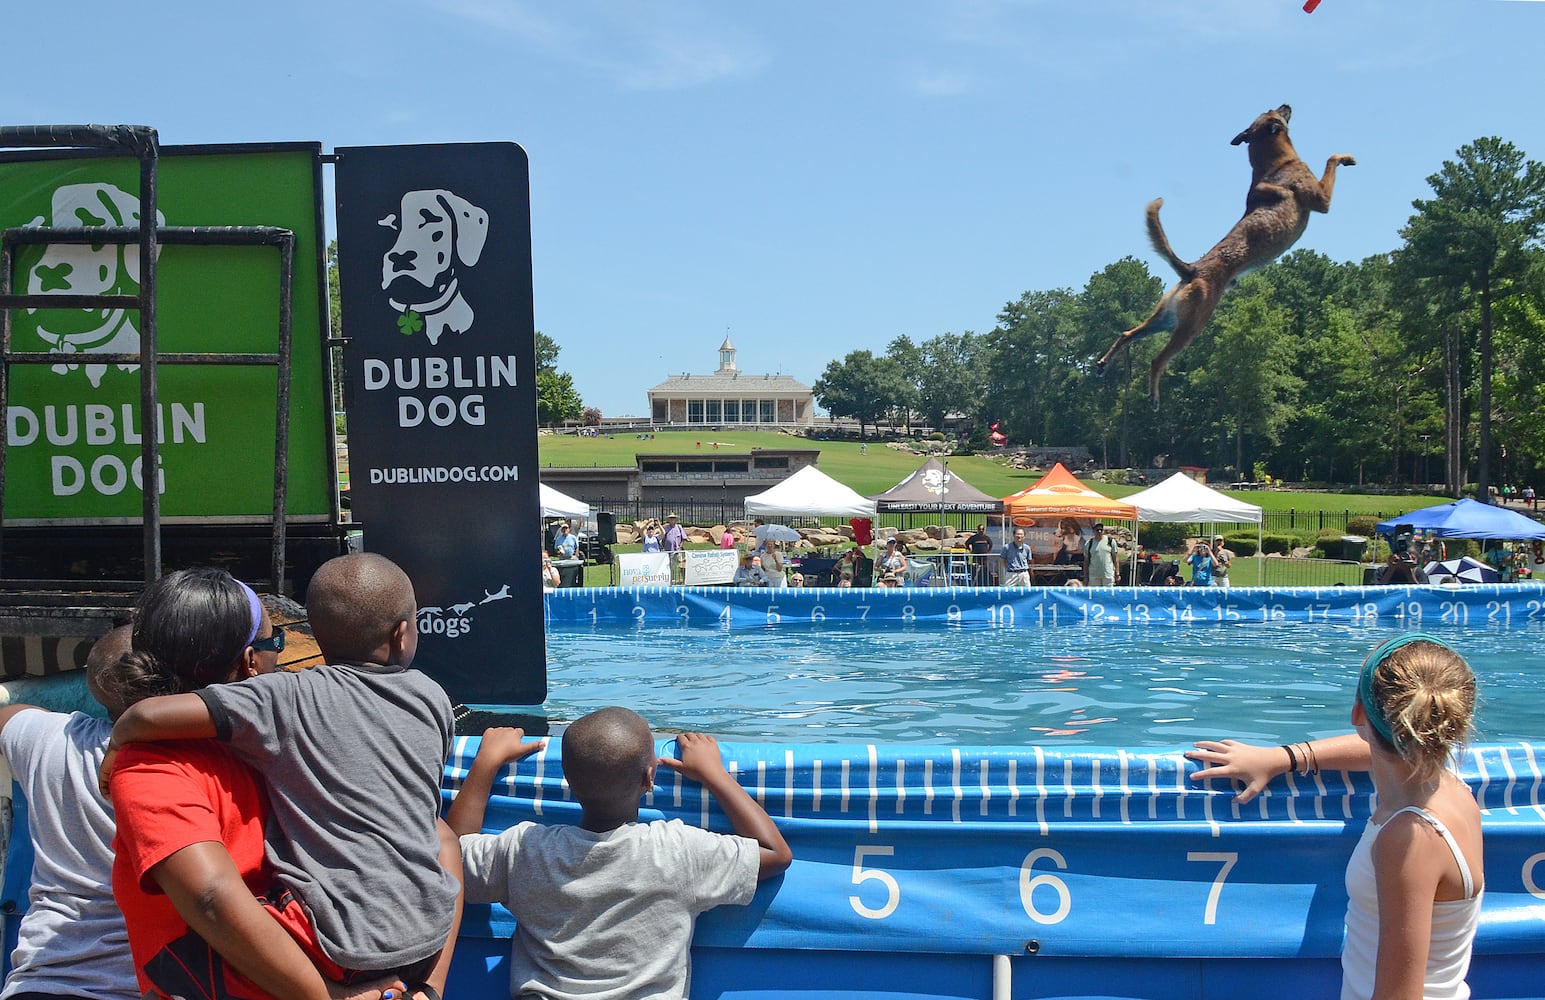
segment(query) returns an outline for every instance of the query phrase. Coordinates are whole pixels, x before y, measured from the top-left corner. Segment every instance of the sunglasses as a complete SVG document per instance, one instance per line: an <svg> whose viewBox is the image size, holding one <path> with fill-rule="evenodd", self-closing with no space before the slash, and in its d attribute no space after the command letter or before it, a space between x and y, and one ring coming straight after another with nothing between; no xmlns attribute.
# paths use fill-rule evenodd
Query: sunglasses
<svg viewBox="0 0 1545 1000"><path fill-rule="evenodd" d="M261 639L256 639L248 645L255 651L267 651L276 652L283 651L286 647L286 632L282 626L275 625L271 636Z"/></svg>

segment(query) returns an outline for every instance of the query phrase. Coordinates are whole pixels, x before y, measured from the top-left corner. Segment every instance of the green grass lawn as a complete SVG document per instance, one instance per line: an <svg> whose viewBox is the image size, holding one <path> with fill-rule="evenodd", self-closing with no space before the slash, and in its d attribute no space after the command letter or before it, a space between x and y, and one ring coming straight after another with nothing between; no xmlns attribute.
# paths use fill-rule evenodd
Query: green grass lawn
<svg viewBox="0 0 1545 1000"><path fill-rule="evenodd" d="M820 441L786 434L752 431L663 431L647 441L628 433L595 438L545 434L539 438L539 459L543 467L633 466L637 454L696 453L700 448L705 455L749 455L752 448L818 448L820 470L866 496L890 489L923 463L922 457L872 441L864 453L857 442ZM1270 511L1301 511L1392 515L1447 501L1441 496L1399 496L1267 490L1251 491L1222 490L1226 494ZM947 459L951 471L982 491L1002 498L1025 488L1040 478L1040 473L1014 469L988 456L958 456ZM1145 487L1092 484L1100 493L1119 498L1138 492Z"/></svg>

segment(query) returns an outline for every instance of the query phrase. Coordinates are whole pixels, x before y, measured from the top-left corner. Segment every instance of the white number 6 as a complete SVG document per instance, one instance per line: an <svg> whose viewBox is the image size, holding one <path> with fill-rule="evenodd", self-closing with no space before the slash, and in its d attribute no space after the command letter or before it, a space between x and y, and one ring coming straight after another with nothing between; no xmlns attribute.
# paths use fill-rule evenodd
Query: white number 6
<svg viewBox="0 0 1545 1000"><path fill-rule="evenodd" d="M856 913L865 918L877 920L890 916L898 906L900 897L899 885L894 877L885 871L863 868L865 858L870 855L881 856L894 856L894 848L890 846L856 846L853 863L852 884L858 885L871 880L879 881L886 889L887 894L886 903L877 909L866 906L858 895L850 895L848 899Z"/></svg>
<svg viewBox="0 0 1545 1000"><path fill-rule="evenodd" d="M1020 891L1022 906L1031 919L1042 924L1055 924L1065 920L1071 909L1071 895L1065 882L1057 876L1049 874L1030 875L1036 862L1045 859L1052 861L1058 869L1065 870L1068 866L1063 856L1053 849L1043 848L1031 852L1022 864L1020 872ZM1037 910L1032 899L1035 889L1042 886L1050 886L1057 895L1059 902L1056 910L1049 914Z"/></svg>

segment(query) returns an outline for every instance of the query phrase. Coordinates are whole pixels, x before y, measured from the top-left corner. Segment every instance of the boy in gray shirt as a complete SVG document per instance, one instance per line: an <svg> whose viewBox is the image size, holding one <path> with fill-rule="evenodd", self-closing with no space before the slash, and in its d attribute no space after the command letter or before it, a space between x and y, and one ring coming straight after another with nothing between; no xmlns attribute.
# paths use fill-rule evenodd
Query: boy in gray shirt
<svg viewBox="0 0 1545 1000"><path fill-rule="evenodd" d="M266 902L327 978L346 983L390 972L419 992L438 1000L450 959L446 944L460 923L459 862L455 839L439 818L439 784L455 731L450 702L440 686L410 666L417 649L416 604L411 583L399 567L381 556L365 553L331 559L316 572L307 592L308 621L328 665L261 675L239 683L215 684L194 693L147 699L125 713L114 727L112 744L217 737L265 777L272 810L265 841L277 884Z"/></svg>
<svg viewBox="0 0 1545 1000"><path fill-rule="evenodd" d="M656 758L649 726L638 714L616 707L599 710L573 723L562 736L563 773L582 812L579 826L522 823L499 834L480 834L488 794L501 767L542 747L522 743L519 729L489 730L446 818L461 838L467 902L501 902L518 921L511 954L511 992L514 997L609 1000L640 996L685 998L689 983L689 947L696 915L719 904L748 904L759 882L783 872L793 860L789 847L767 814L725 770L714 737L686 732L678 738L680 758ZM652 788L659 763L701 783L716 799L737 835L715 834L674 820L638 823L639 799Z"/></svg>

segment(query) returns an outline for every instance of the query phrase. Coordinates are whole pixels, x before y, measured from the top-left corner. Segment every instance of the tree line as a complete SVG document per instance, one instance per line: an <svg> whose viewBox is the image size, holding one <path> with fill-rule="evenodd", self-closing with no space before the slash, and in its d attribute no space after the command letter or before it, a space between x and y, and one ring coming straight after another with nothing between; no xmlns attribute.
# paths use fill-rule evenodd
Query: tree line
<svg viewBox="0 0 1545 1000"><path fill-rule="evenodd" d="M1545 463L1545 169L1508 141L1489 136L1464 145L1427 180L1433 196L1416 200L1397 249L1356 262L1339 263L1311 250L1298 250L1237 282L1198 339L1171 364L1164 380L1162 413L1153 414L1147 401L1147 368L1168 334L1137 342L1101 376L1093 363L1115 335L1145 319L1166 285L1136 258L1124 257L1090 276L1083 288L1028 291L1004 305L991 332L942 333L919 343L898 335L881 354L861 349L829 363L813 388L818 402L834 416L856 419L863 434L878 424L943 426L947 415L960 414L975 426L975 445L995 423L1014 445L1084 446L1109 466L1195 465L1227 469L1246 479L1277 478L1335 483L1441 483L1450 495L1506 482L1536 483Z"/></svg>

